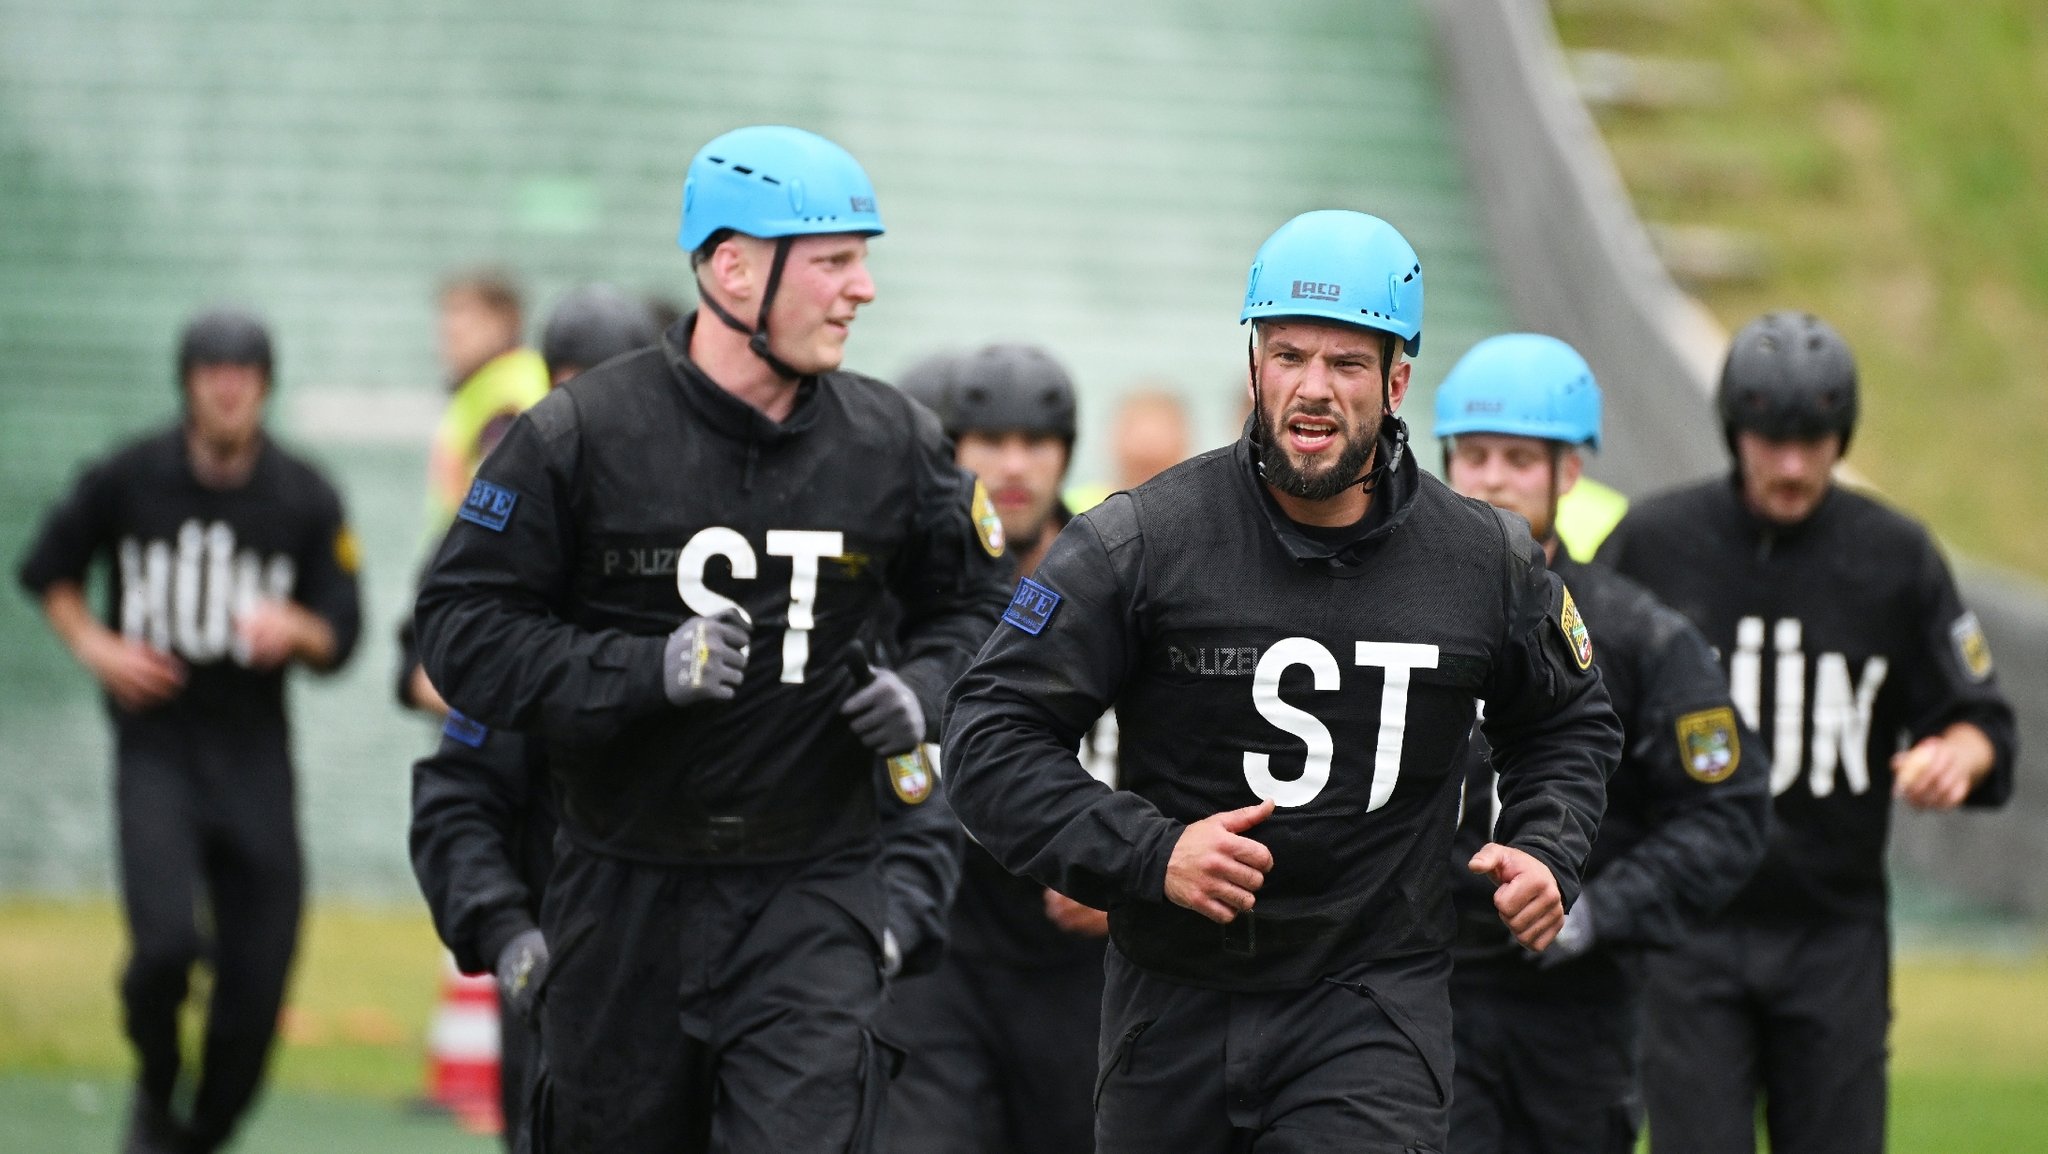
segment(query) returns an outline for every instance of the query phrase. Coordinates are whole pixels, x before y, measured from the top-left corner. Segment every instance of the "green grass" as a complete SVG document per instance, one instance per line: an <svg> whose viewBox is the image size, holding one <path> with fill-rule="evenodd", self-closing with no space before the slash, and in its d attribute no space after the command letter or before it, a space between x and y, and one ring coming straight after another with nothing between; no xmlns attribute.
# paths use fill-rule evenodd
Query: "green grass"
<svg viewBox="0 0 2048 1154"><path fill-rule="evenodd" d="M1726 76L1725 99L1706 108L1602 114L1603 132L1642 215L1653 222L1730 226L1762 237L1773 259L1756 283L1694 286L1698 296L1731 330L1768 307L1806 307L1833 320L1857 348L1866 389L1865 417L1851 460L1893 500L1926 519L1951 543L1975 555L2048 576L2048 535L2018 530L2048 522L2048 356L2048 130L2048 6L2024 0L1561 0L1559 27L1566 45L1710 61Z"/></svg>
<svg viewBox="0 0 2048 1154"><path fill-rule="evenodd" d="M311 915L291 996L291 1027L274 1066L271 1093L243 1148L288 1152L382 1148L396 1154L484 1149L442 1121L420 1119L403 1107L420 1089L424 1032L436 991L439 951L423 913L342 908L320 908ZM2048 1129L2048 953L1986 958L1907 956L1896 967L1893 1105L1893 1154L1944 1154L2031 1149ZM118 915L111 903L0 902L0 1150L107 1150L119 1124L130 1060L116 1017L114 976L123 947Z"/></svg>
<svg viewBox="0 0 2048 1154"><path fill-rule="evenodd" d="M496 1140L465 1134L446 1119L376 1100L285 1091L265 1094L240 1133L235 1149L266 1154L358 1154L365 1150L384 1154L484 1154L501 1149ZM45 1075L0 1077L0 1150L56 1154L100 1154L115 1149L125 1121L127 1090L121 1083L102 1079L60 1078Z"/></svg>
<svg viewBox="0 0 2048 1154"><path fill-rule="evenodd" d="M287 1007L284 1035L273 1065L271 1084L288 1089L402 1100L420 1090L423 1066L422 1042L438 991L441 949L423 912L328 907L316 909L307 920ZM0 901L0 1073L127 1075L132 1064L118 1016L114 982L125 951L124 929L111 902L70 903Z"/></svg>

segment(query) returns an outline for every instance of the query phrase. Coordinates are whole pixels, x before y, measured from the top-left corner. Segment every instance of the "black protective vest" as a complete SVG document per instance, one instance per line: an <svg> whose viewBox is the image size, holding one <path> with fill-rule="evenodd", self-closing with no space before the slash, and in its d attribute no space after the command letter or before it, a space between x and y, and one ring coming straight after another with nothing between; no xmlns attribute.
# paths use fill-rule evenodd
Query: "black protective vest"
<svg viewBox="0 0 2048 1154"><path fill-rule="evenodd" d="M1091 516L1112 551L1126 534L1142 537L1144 586L1137 605L1137 665L1118 700L1122 784L1173 816L1210 814L1256 802L1250 782L1259 779L1284 807L1248 835L1270 846L1276 860L1253 913L1225 928L1168 903L1132 903L1112 911L1112 935L1121 952L1149 969L1206 983L1267 985L1311 981L1353 957L1440 948L1453 937L1453 918L1445 867L1456 820L1461 766L1482 695L1513 622L1517 588L1533 560L1526 530L1409 467L1381 490L1378 528L1334 557L1298 561L1271 524L1277 513L1253 482L1242 446L1185 465L1180 485L1144 487L1132 493L1124 517L1107 508Z"/></svg>
<svg viewBox="0 0 2048 1154"><path fill-rule="evenodd" d="M608 725L531 725L546 741L567 828L587 848L643 860L785 860L829 851L873 831L875 761L837 710L855 688L841 658L891 596L906 603L912 627L906 657L930 661L934 647L967 653L989 620L959 612L977 582L999 571L968 518L973 482L955 466L935 421L886 384L847 372L804 381L790 416L776 423L712 383L684 354L688 330L678 326L659 347L626 355L579 377L530 410L480 471L478 490L505 494L502 516L487 510L458 524L429 583L429 594L460 595L466 584L519 573L526 588L545 584L546 611L592 638L618 637L616 650L597 645L591 664L646 660L646 686L658 695L660 639L688 618L739 608L752 625L744 680L735 700L676 709L661 702ZM533 695L575 698L576 661L522 670L522 634L505 632L502 644L464 659ZM529 722L517 702L491 701L458 677L450 700L501 725ZM953 634L978 620L973 637L934 636L935 614L953 614Z"/></svg>

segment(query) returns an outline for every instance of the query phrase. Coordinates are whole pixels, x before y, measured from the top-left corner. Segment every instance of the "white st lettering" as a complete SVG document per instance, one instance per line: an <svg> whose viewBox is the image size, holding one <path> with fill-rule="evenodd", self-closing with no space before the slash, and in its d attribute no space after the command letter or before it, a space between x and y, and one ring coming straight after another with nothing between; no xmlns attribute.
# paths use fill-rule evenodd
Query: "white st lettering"
<svg viewBox="0 0 2048 1154"><path fill-rule="evenodd" d="M794 684L803 683L809 654L808 635L814 627L820 562L825 558L838 556L844 553L843 534L837 531L772 530L767 533L766 548L770 555L790 557L792 564L788 624L784 636L782 683Z"/></svg>
<svg viewBox="0 0 2048 1154"><path fill-rule="evenodd" d="M766 533L765 552L791 560L790 601L783 638L781 683L798 684L804 682L809 653L809 634L816 626L816 609L821 561L844 554L843 534L839 531L771 530ZM677 555L677 587L684 604L696 615L710 617L731 609L751 625L752 619L743 606L706 586L705 569L713 556L726 559L732 579L750 581L758 577L758 557L749 541L734 528L715 526L695 533Z"/></svg>
<svg viewBox="0 0 2048 1154"><path fill-rule="evenodd" d="M1243 759L1245 778L1255 794L1285 808L1303 805L1313 800L1328 782L1335 747L1328 728L1315 716L1280 699L1280 678L1289 667L1302 664L1311 670L1313 689L1323 693L1340 688L1340 674L1335 657L1318 641L1294 636L1265 649L1257 663L1252 691L1254 705L1265 720L1302 741L1307 749L1302 775L1286 782L1272 776L1268 754L1245 752ZM1437 668L1440 650L1434 645L1357 641L1355 648L1355 665L1384 669L1384 678L1367 811L1384 807L1398 784L1406 725L1406 711L1413 670Z"/></svg>
<svg viewBox="0 0 2048 1154"><path fill-rule="evenodd" d="M1356 645L1355 664L1385 669L1376 753L1368 811L1382 807L1391 796L1398 781L1405 734L1406 709L1413 669L1435 669L1438 663L1439 649L1434 645L1358 641Z"/></svg>
<svg viewBox="0 0 2048 1154"><path fill-rule="evenodd" d="M1314 799L1327 782L1335 746L1328 730L1315 716L1280 699L1279 684L1284 671L1297 664L1310 668L1315 691L1324 692L1337 690L1341 678L1335 658L1324 646L1309 638L1291 636L1265 649L1256 667L1252 691L1254 706L1265 720L1305 743L1307 753L1302 775L1290 781L1282 781L1271 775L1269 754L1245 752L1243 758L1244 775L1255 795L1284 807L1301 806Z"/></svg>

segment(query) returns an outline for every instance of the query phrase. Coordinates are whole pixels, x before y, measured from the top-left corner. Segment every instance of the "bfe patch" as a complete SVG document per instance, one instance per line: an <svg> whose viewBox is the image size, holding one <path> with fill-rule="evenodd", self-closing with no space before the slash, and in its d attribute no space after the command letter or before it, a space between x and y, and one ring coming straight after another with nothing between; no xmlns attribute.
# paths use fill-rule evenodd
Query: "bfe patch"
<svg viewBox="0 0 2048 1154"><path fill-rule="evenodd" d="M1046 627L1061 601L1061 595L1027 578L1023 578L1009 606L1003 614L1003 621L1035 637Z"/></svg>
<svg viewBox="0 0 2048 1154"><path fill-rule="evenodd" d="M1676 722L1678 747L1688 775L1701 782L1712 784L1726 780L1740 764L1739 734L1732 708L1724 706L1682 715Z"/></svg>
<svg viewBox="0 0 2048 1154"><path fill-rule="evenodd" d="M518 493L478 478L474 482L457 514L459 518L496 532L503 532L518 501Z"/></svg>

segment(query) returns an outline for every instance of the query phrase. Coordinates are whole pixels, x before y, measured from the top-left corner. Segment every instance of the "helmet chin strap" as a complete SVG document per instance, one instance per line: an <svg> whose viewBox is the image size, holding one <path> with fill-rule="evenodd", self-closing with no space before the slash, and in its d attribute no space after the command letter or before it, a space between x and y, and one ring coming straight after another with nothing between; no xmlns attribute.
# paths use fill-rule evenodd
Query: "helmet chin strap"
<svg viewBox="0 0 2048 1154"><path fill-rule="evenodd" d="M793 381L802 378L803 374L775 355L770 349L768 326L770 313L792 246L792 237L777 238L775 252L766 284L756 324L750 327L733 315L699 284L699 301L730 328L749 338L748 345L751 351L782 378Z"/></svg>
<svg viewBox="0 0 2048 1154"><path fill-rule="evenodd" d="M1393 450L1386 459L1345 486L1358 485L1367 494L1376 492L1379 486L1399 465L1409 444L1409 433L1405 422L1392 411L1390 393L1391 356L1395 337L1386 333L1381 361L1382 373L1382 405L1383 419L1394 423ZM1255 450L1264 449L1259 434L1263 421L1263 403L1255 351L1256 327L1247 337L1247 360L1254 402L1253 421L1249 436ZM1263 453L1255 451L1253 457L1256 472L1262 481L1265 476Z"/></svg>

